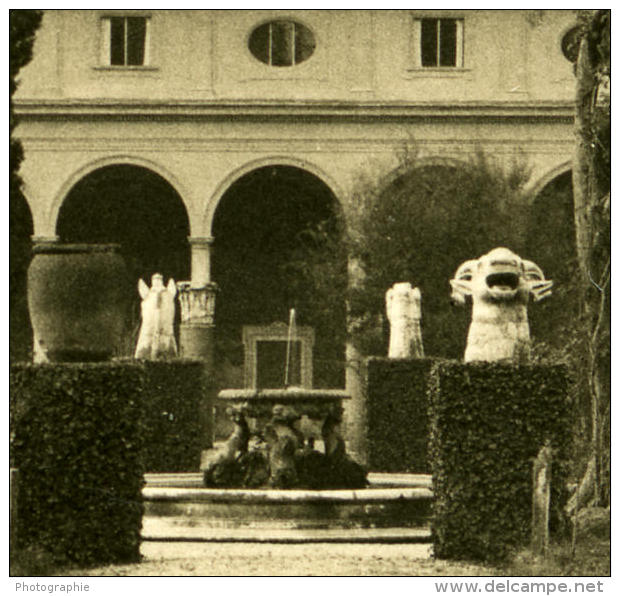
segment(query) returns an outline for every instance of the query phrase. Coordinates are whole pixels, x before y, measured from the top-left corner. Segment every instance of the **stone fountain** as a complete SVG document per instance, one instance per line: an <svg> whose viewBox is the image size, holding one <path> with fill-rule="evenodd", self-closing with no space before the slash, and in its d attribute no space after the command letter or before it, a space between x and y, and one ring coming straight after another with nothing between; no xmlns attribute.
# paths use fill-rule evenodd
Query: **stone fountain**
<svg viewBox="0 0 620 596"><path fill-rule="evenodd" d="M207 487L255 487L324 489L345 488L361 488L367 485L365 469L347 455L344 441L339 432L343 411L343 401L350 398L345 391L334 389L315 389L289 385L292 346L296 340L295 310L291 308L288 328L283 388L226 389L219 393L217 399L224 406L235 428L224 444L208 453L203 461L204 481ZM323 449L316 449L320 443Z"/></svg>
<svg viewBox="0 0 620 596"><path fill-rule="evenodd" d="M287 325L277 325L277 342L286 339L286 354L282 387L261 389L257 366L246 368L246 380L253 380L253 386L243 389L223 389L217 396L218 403L224 406L234 428L225 442L204 453L199 473L147 475L143 493L145 504L142 539L148 541L174 540L242 542L363 542L390 543L431 541L428 520L432 495L429 476L421 475L367 474L364 468L347 455L345 442L339 431L345 401L351 398L346 391L335 389L315 389L310 386L311 363L305 362L312 342L308 329L296 328L294 310ZM274 341L274 334L251 326L243 331L246 347L257 341ZM301 351L299 376L291 375L292 350L296 340L303 340L299 344ZM246 354L246 364L256 365L257 349L250 349ZM289 385L289 378L295 378L301 386Z"/></svg>

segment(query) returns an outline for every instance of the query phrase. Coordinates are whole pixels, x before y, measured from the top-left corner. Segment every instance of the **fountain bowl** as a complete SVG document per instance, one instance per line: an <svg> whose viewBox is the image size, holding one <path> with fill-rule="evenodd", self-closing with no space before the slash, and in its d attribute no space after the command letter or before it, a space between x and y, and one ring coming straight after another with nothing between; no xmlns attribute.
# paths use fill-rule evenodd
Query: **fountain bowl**
<svg viewBox="0 0 620 596"><path fill-rule="evenodd" d="M202 475L197 473L179 474L148 474L143 492L145 507L143 522L142 539L148 541L309 543L314 542L411 543L431 541L429 519L432 499L431 478L427 475L370 473L368 487L360 489L316 490L297 489L289 490L267 489L211 489L202 487Z"/></svg>

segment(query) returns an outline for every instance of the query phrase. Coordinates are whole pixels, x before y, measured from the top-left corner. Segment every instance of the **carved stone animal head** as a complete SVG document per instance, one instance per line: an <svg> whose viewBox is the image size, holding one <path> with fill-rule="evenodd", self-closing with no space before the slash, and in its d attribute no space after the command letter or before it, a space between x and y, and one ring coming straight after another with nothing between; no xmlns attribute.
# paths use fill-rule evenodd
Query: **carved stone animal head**
<svg viewBox="0 0 620 596"><path fill-rule="evenodd" d="M464 304L467 296L471 296L475 299L487 302L498 302L509 303L513 302L526 303L531 294L535 302L548 297L551 293L552 281L545 279L542 271L536 264L531 261L524 260L508 249L503 247L494 249L476 260L469 260L460 265L450 283L452 288L451 301L456 304Z"/></svg>

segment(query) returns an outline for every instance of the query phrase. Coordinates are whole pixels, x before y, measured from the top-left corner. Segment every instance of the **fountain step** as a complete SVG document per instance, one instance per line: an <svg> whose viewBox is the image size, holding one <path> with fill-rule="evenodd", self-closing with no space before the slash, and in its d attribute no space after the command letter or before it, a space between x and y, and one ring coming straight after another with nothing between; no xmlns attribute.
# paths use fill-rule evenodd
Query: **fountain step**
<svg viewBox="0 0 620 596"><path fill-rule="evenodd" d="M271 528L256 527L236 528L217 528L199 525L187 526L187 518L161 517L147 517L143 519L142 540L152 542L234 542L267 543L377 543L385 544L426 543L431 541L430 531L427 527L405 528Z"/></svg>
<svg viewBox="0 0 620 596"><path fill-rule="evenodd" d="M384 487L408 487L413 488L418 487L431 488L432 485L431 476L427 474L385 473L370 472L367 476L371 487L375 488ZM146 487L193 488L203 488L202 473L197 472L195 473L151 473L145 474Z"/></svg>
<svg viewBox="0 0 620 596"><path fill-rule="evenodd" d="M425 486L334 490L215 489L154 486L152 482L143 489L145 508L142 536L144 540L183 541L315 542L422 542L431 540L428 523L433 492Z"/></svg>

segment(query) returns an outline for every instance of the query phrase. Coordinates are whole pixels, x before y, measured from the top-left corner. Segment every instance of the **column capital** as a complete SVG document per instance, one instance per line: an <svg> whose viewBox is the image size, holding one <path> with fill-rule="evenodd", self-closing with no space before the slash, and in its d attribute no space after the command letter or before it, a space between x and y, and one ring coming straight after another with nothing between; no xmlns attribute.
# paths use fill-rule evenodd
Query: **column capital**
<svg viewBox="0 0 620 596"><path fill-rule="evenodd" d="M181 318L182 324L201 324L214 325L215 300L217 289L217 283L209 282L198 287L192 286L192 282L187 281L177 282L178 295L181 308Z"/></svg>
<svg viewBox="0 0 620 596"><path fill-rule="evenodd" d="M193 247L208 247L212 245L215 239L213 236L188 236L188 240L189 244Z"/></svg>

